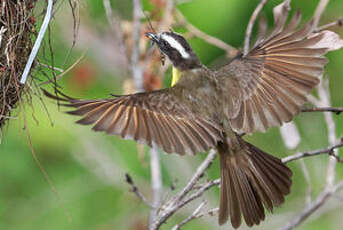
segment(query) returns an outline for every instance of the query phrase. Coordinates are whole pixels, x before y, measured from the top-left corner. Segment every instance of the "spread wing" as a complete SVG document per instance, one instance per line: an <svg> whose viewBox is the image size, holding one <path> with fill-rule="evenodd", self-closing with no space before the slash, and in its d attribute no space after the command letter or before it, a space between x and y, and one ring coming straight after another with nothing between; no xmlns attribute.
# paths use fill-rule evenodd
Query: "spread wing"
<svg viewBox="0 0 343 230"><path fill-rule="evenodd" d="M119 135L123 138L130 139L145 143L152 147L154 143L168 153L177 153L182 154L189 153L194 154L198 152L204 152L210 148L215 147L217 143L222 137L222 133L216 125L207 120L196 116L173 95L173 88L143 93L121 96L110 99L84 100L73 99L58 91L59 96L55 96L44 90L44 94L49 97L62 102L66 106L76 108L67 113L84 117L76 122L85 125L93 124L93 130L98 131L103 131L109 134Z"/></svg>
<svg viewBox="0 0 343 230"><path fill-rule="evenodd" d="M306 100L306 96L319 82L318 77L322 75L324 67L327 61L323 56L330 48L330 42L338 38L335 33L328 31L312 34L313 26L312 21L299 30L295 31L299 23L301 16L299 11L294 15L285 29L284 24L287 18L287 11L275 16L275 28L269 37L263 40L259 39L255 46L246 57L239 56L230 63L217 71L218 80L224 91L224 99L227 103L225 109L225 115L229 120L232 127L239 132L250 133L256 131L264 131L268 128L274 126L279 126L284 122L290 121L300 110L300 108Z"/></svg>

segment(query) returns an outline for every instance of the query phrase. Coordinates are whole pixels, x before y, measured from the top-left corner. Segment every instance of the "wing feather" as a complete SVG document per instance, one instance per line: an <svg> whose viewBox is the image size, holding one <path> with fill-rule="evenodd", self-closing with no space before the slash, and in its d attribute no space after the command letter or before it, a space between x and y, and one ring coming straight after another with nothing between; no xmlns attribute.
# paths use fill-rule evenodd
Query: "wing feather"
<svg viewBox="0 0 343 230"><path fill-rule="evenodd" d="M301 14L298 10L292 18L287 26L284 25L287 17L287 11L284 4L274 12L275 24L274 29L269 36L265 39L258 37L258 41L254 47L246 57L238 56L230 63L217 71L217 75L219 84L222 88L223 100L226 104L225 110L225 114L232 126L237 132L250 133L256 131L265 131L270 127L275 126L279 126L284 122L290 121L300 110L300 108L306 100L306 96L319 82L319 78L323 73L324 67L328 61L322 56L327 53L330 48L326 37L330 37L332 32L325 31L313 34L313 20L298 30L296 30L301 19ZM261 29L265 28L262 24Z"/></svg>
<svg viewBox="0 0 343 230"><path fill-rule="evenodd" d="M206 151L211 148L216 146L217 142L222 139L222 132L218 125L211 121L197 116L191 112L187 106L182 104L182 100L173 94L173 88L168 89L122 96L111 99L87 100L78 100L67 96L59 92L59 96L55 96L44 90L45 95L56 100L63 102L65 106L76 108L67 113L83 117L77 123L85 125L89 125L93 124L93 130L98 131L104 131L109 134L119 135L126 139L131 139L148 144L150 147L155 144L168 153L193 154Z"/></svg>

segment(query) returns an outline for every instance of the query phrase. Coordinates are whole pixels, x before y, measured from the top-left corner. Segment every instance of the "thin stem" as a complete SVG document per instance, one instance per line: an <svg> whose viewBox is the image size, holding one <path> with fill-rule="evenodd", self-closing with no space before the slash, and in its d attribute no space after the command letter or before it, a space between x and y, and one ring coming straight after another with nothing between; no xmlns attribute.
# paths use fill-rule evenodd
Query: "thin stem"
<svg viewBox="0 0 343 230"><path fill-rule="evenodd" d="M233 47L221 40L215 37L209 35L200 30L188 22L185 17L184 17L180 11L176 11L177 16L182 24L187 28L190 33L202 39L208 43L213 45L221 49L225 50L228 54L228 56L232 56L230 57L237 55L238 51L237 49Z"/></svg>
<svg viewBox="0 0 343 230"><path fill-rule="evenodd" d="M139 0L133 0L133 30L132 34L133 40L133 47L131 57L131 70L134 83L135 87L137 91L143 91L144 89L143 78L142 74L143 75L141 67L139 65L139 61L140 53L139 44L141 32L141 18L142 8L141 1Z"/></svg>
<svg viewBox="0 0 343 230"><path fill-rule="evenodd" d="M330 153L335 149L343 147L343 143L339 143L334 145L333 145L326 148L315 150L313 151L303 152L292 155L282 158L282 162L285 163L287 163L296 160L308 157L315 156L323 154L327 154L331 155Z"/></svg>
<svg viewBox="0 0 343 230"><path fill-rule="evenodd" d="M149 226L152 226L157 216L158 206L159 208L161 204L162 186L162 177L161 173L160 160L157 148L155 147L154 147L150 149L150 159L151 177L152 199L152 205L150 210L149 221Z"/></svg>
<svg viewBox="0 0 343 230"><path fill-rule="evenodd" d="M314 28L317 28L320 20L321 16L323 13L326 7L329 2L329 0L321 0L318 5L314 14L313 20L314 18L314 25L313 23Z"/></svg>
<svg viewBox="0 0 343 230"><path fill-rule="evenodd" d="M245 56L248 54L249 50L251 35L253 27L254 24L257 18L264 6L267 2L267 0L261 0L260 2L255 9L250 19L247 27L246 32L244 43L243 55Z"/></svg>
<svg viewBox="0 0 343 230"><path fill-rule="evenodd" d="M316 107L312 108L304 108L300 111L305 112L332 112L337 114L338 116L342 111L343 113L343 107Z"/></svg>

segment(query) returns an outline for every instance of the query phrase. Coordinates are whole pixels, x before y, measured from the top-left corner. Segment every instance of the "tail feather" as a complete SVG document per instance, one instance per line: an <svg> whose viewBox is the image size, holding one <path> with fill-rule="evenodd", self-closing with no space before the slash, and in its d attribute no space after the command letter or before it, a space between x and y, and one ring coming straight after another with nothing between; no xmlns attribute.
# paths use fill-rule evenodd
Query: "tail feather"
<svg viewBox="0 0 343 230"><path fill-rule="evenodd" d="M256 147L238 138L238 146L229 146L233 144L229 139L227 142L232 144L222 144L218 148L220 156L221 176L221 188L219 218L219 224L223 224L230 218L233 227L238 228L241 224L241 216L243 216L244 220L248 226L258 225L265 217L264 207L272 213L273 207L277 207L283 203L286 195L290 192L290 188L292 183L291 179L292 173L289 168L282 163L281 160L264 152Z"/></svg>

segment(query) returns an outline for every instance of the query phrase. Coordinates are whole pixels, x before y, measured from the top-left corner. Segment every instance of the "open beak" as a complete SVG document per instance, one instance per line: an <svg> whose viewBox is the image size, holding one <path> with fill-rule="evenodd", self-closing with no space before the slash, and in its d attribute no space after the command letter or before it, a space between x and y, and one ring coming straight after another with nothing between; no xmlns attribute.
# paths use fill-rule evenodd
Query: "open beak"
<svg viewBox="0 0 343 230"><path fill-rule="evenodd" d="M154 43L158 43L159 41L159 36L154 33L150 32L146 32L148 33L145 33L146 37L147 37Z"/></svg>

